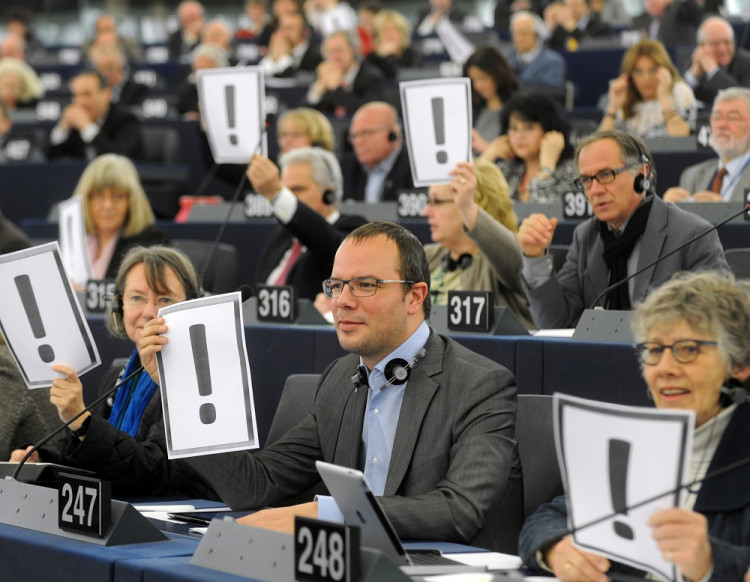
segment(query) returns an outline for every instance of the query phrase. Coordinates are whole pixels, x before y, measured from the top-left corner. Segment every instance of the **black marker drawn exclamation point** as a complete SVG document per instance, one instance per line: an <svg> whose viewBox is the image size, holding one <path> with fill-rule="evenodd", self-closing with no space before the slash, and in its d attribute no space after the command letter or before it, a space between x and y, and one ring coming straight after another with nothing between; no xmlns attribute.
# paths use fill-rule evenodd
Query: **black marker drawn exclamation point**
<svg viewBox="0 0 750 582"><path fill-rule="evenodd" d="M14 278L15 283L35 338L39 339L44 338L46 334L39 310L28 275L19 275ZM45 344L41 344L38 349L39 355L43 362L48 363L52 362L55 356L52 346Z"/></svg>
<svg viewBox="0 0 750 582"><path fill-rule="evenodd" d="M445 144L445 130L444 107L444 98L436 97L431 100L434 127L436 143L439 147ZM444 165L448 159L447 152L443 150L439 150L436 154L437 162Z"/></svg>
<svg viewBox="0 0 750 582"><path fill-rule="evenodd" d="M194 324L189 327L189 331L199 392L200 396L209 396L212 392L212 388L210 370L206 338L205 325L201 324ZM210 403L203 403L199 409L199 416L203 424L212 424L216 419L216 411L214 405Z"/></svg>
<svg viewBox="0 0 750 582"><path fill-rule="evenodd" d="M618 515L627 516L628 509L626 492L627 488L627 477L630 449L630 442L618 439L609 439L609 469L610 489L613 509ZM613 523L615 533L624 538L630 540L634 539L634 534L632 528L626 523L616 518Z"/></svg>
<svg viewBox="0 0 750 582"><path fill-rule="evenodd" d="M227 120L229 129L231 130L235 129L235 87L232 85L225 85L225 99L227 110ZM230 132L229 140L232 145L237 145L238 141L236 134Z"/></svg>

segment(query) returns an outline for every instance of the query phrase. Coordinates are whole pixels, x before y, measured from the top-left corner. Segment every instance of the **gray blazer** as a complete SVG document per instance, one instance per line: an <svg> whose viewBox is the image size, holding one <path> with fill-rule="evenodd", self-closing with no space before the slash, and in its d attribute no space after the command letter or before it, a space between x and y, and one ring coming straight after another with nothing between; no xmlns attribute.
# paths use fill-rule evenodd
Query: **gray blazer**
<svg viewBox="0 0 750 582"><path fill-rule="evenodd" d="M686 189L692 194L698 191L710 189L713 180L718 170L719 160L715 158L688 167L681 173L679 186ZM750 187L750 163L744 169L739 179L735 183L729 202L743 202L745 199L744 190Z"/></svg>
<svg viewBox="0 0 750 582"><path fill-rule="evenodd" d="M516 390L514 375L498 364L472 352L450 339L431 332L425 355L412 370L402 403L382 504L401 538L445 540L482 546L497 551L516 551L522 516L522 484L515 437ZM320 481L313 461L320 459L347 467L362 468L362 428L368 390L354 390L351 379L359 363L359 356L350 354L334 362L321 376L312 412L296 427L266 449L253 454L246 451L185 459L214 487L224 501L234 509L254 508L274 504L304 491Z"/></svg>
<svg viewBox="0 0 750 582"><path fill-rule="evenodd" d="M608 270L602 256L604 249L599 232L599 221L594 216L575 228L572 244L560 273L553 273L546 282L535 288L525 285L533 319L540 328L559 328L574 327L583 312L608 285ZM711 224L702 218L665 202L655 196L645 231L640 241L640 252L637 265L639 270L698 234L710 228ZM685 270L714 269L728 269L722 246L717 234L715 230L680 251L666 258L651 269L635 277L633 293L631 299L633 304L642 301L651 289L669 280L674 273Z"/></svg>

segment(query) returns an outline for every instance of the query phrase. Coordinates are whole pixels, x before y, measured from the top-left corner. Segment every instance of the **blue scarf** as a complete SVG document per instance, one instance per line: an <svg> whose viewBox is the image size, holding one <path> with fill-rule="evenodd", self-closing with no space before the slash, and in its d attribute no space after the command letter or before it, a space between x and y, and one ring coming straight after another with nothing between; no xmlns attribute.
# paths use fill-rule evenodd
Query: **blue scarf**
<svg viewBox="0 0 750 582"><path fill-rule="evenodd" d="M109 419L110 424L132 436L136 436L144 412L158 386L144 370L127 383L118 389ZM137 350L134 351L121 377L126 377L140 366L140 362Z"/></svg>

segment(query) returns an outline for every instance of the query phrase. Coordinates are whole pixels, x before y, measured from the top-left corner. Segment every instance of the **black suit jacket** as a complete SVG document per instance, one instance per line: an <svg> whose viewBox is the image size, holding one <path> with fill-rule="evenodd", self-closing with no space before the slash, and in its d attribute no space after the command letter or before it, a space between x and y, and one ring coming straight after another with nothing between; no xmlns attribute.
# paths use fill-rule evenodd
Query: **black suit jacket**
<svg viewBox="0 0 750 582"><path fill-rule="evenodd" d="M281 224L273 230L262 251L256 271L255 280L260 284L264 284L272 270L278 265L296 236L306 248L305 252L299 257L292 267L287 278L287 284L292 285L298 297L313 300L318 293L322 291L321 283L331 275L335 253L344 237L351 231L367 222L366 218L356 215L341 215L332 226L322 216L300 201L291 221L285 225Z"/></svg>
<svg viewBox="0 0 750 582"><path fill-rule="evenodd" d="M183 55L187 55L200 43L199 39L189 46L183 41L182 30L178 29L169 35L167 45L168 53L170 60L179 60Z"/></svg>
<svg viewBox="0 0 750 582"><path fill-rule="evenodd" d="M324 93L319 103L309 105L326 114L338 117L353 116L359 107L368 102L385 100L385 79L381 71L366 62L360 62L360 68L350 88L340 87L332 91Z"/></svg>
<svg viewBox="0 0 750 582"><path fill-rule="evenodd" d="M149 89L146 85L136 82L130 77L128 77L120 89L117 103L122 106L127 107L140 104L148 93Z"/></svg>
<svg viewBox="0 0 750 582"><path fill-rule="evenodd" d="M126 111L116 104L111 104L108 112L99 132L90 145L95 151L96 156L108 153L113 153L136 159L141 149L140 124L134 115ZM72 129L67 139L59 144L50 146L48 150L48 158L86 158L86 145L77 130Z"/></svg>
<svg viewBox="0 0 750 582"><path fill-rule="evenodd" d="M105 278L110 279L115 279L121 263L126 253L134 245L149 246L160 244L164 244L168 242L165 232L149 226L138 234L132 237L126 238L119 238L114 249L112 258L107 268ZM201 265L195 265L196 269L200 269Z"/></svg>
<svg viewBox="0 0 750 582"><path fill-rule="evenodd" d="M667 8L661 19L657 40L667 46L681 44L694 45L696 41L696 33L701 17L701 9L695 0L674 0ZM632 28L641 31L644 36L648 38L651 23L653 19L649 13L645 12L633 19Z"/></svg>
<svg viewBox="0 0 750 582"><path fill-rule="evenodd" d="M733 59L726 68L720 68L711 79L703 78L699 79L699 84L694 89L695 97L707 104L711 104L714 100L719 90L735 86L739 86L750 87L750 52L743 49L738 49Z"/></svg>
<svg viewBox="0 0 750 582"><path fill-rule="evenodd" d="M367 174L353 152L348 152L342 159L341 166L344 183L344 198L348 200L364 201L367 181ZM407 148L403 145L401 151L386 179L381 199L383 201L397 201L399 190L414 188Z"/></svg>
<svg viewBox="0 0 750 582"><path fill-rule="evenodd" d="M613 35L613 30L606 22L602 21L598 13L592 13L584 30L577 28L572 31L570 31L559 25L555 27L548 41L548 46L556 50L566 50L568 39L573 38L579 43L590 38L611 38Z"/></svg>

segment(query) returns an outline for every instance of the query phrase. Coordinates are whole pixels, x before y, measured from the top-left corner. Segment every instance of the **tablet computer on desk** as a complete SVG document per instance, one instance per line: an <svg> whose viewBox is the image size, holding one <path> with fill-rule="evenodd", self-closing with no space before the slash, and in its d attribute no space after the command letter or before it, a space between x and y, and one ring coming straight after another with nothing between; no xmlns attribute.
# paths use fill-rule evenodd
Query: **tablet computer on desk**
<svg viewBox="0 0 750 582"><path fill-rule="evenodd" d="M342 513L346 524L360 527L360 537L361 545L371 547L380 551L410 576L422 576L455 573L485 571L487 567L466 565L446 557L438 550L406 550L384 511L377 498L372 492L362 472L357 470L319 461L315 464L322 479Z"/></svg>

